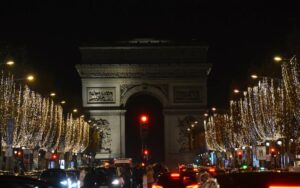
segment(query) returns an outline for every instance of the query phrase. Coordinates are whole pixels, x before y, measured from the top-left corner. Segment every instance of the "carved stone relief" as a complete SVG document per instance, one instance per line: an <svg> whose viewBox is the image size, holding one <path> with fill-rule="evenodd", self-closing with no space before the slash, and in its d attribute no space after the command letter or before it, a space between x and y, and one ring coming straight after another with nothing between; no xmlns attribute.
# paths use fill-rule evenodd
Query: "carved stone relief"
<svg viewBox="0 0 300 188"><path fill-rule="evenodd" d="M98 148L101 151L105 150L106 151L111 151L111 141L112 143L111 134L111 128L110 124L107 120L103 119L99 118L101 119L94 119L93 118L92 123L95 129L97 129L99 132L99 136L100 138L97 149Z"/></svg>
<svg viewBox="0 0 300 188"><path fill-rule="evenodd" d="M155 85L153 84L123 84L121 85L120 86L120 91L121 99L123 98L126 93L127 92L132 89L136 87L141 86L146 90L148 87L149 86L153 87L161 91L166 98L168 98L168 92L169 94L168 89L169 91L168 86L168 84Z"/></svg>

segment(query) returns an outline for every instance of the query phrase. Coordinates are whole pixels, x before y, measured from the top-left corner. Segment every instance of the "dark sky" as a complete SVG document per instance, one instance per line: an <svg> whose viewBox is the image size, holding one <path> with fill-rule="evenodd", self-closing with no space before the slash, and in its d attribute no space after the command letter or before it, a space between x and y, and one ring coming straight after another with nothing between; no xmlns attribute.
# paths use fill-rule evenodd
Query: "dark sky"
<svg viewBox="0 0 300 188"><path fill-rule="evenodd" d="M231 91L233 87L245 88L249 82L250 71L257 71L261 74L276 76L279 66L272 63L272 56L276 54L290 56L297 46L300 18L297 14L296 5L289 2L249 4L250 3L230 1L223 3L209 1L191 0L109 0L47 1L21 1L13 0L8 3L0 2L0 21L1 25L0 34L0 46L8 46L8 50L0 50L0 57L1 61L8 53L18 56L19 64L23 64L21 69L33 70L37 72L38 80L32 87L45 95L52 90L58 93L57 100L65 99L69 102L67 108L81 106L81 91L80 80L75 69L75 64L81 63L80 55L78 48L81 44L106 41L125 40L135 38L150 38L176 40L187 40L196 39L209 46L208 60L213 66L208 85L208 94L209 106L226 107L231 96Z"/></svg>

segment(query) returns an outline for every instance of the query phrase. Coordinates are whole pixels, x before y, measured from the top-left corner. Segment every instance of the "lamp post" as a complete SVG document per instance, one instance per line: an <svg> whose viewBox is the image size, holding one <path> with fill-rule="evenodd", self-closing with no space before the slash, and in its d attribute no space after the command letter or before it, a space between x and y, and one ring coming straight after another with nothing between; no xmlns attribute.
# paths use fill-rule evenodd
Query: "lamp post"
<svg viewBox="0 0 300 188"><path fill-rule="evenodd" d="M15 64L14 61L10 60L4 63L0 63L0 65L2 65L13 66Z"/></svg>
<svg viewBox="0 0 300 188"><path fill-rule="evenodd" d="M290 61L295 58L296 58L295 54L293 57L289 59L290 58L284 58L281 56L274 56L273 60L278 63L289 61Z"/></svg>

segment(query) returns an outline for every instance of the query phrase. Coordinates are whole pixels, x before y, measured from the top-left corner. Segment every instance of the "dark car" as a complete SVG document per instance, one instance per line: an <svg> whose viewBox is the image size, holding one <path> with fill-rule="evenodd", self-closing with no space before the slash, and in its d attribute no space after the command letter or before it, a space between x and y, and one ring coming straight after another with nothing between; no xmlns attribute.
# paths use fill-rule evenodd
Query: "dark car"
<svg viewBox="0 0 300 188"><path fill-rule="evenodd" d="M123 186L123 184L122 180L118 175L117 169L114 167L98 167L96 168L95 169L95 177L96 175L95 181L96 179L96 185L102 188L102 187L113 188L119 188Z"/></svg>
<svg viewBox="0 0 300 188"><path fill-rule="evenodd" d="M68 177L66 171L65 171L61 169L47 169L49 170L44 170L40 175L39 179L43 181L48 182L56 186L57 187L63 188L65 187L69 187L70 181L69 183Z"/></svg>
<svg viewBox="0 0 300 188"><path fill-rule="evenodd" d="M152 186L152 188L198 188L198 182L196 176L194 175L182 173L174 173L168 172L158 176L157 180L155 182Z"/></svg>
<svg viewBox="0 0 300 188"><path fill-rule="evenodd" d="M216 176L217 181L220 187L221 188L228 188L226 187L235 188L289 188L295 188L299 187L300 188L300 173L290 172L246 172L242 173L234 173L219 175Z"/></svg>
<svg viewBox="0 0 300 188"><path fill-rule="evenodd" d="M79 171L77 170L71 169L73 170L66 170L67 175L68 177L69 183L69 187L72 188L78 188L80 186L79 175Z"/></svg>
<svg viewBox="0 0 300 188"><path fill-rule="evenodd" d="M3 175L0 175L0 183L1 187L16 188L54 188L57 186L39 180L28 177L22 176Z"/></svg>
<svg viewBox="0 0 300 188"><path fill-rule="evenodd" d="M219 175L220 174L224 174L226 173L225 169L222 169L216 166L212 165L207 165L209 166L200 166L198 169L200 173L206 172L212 175L213 176Z"/></svg>

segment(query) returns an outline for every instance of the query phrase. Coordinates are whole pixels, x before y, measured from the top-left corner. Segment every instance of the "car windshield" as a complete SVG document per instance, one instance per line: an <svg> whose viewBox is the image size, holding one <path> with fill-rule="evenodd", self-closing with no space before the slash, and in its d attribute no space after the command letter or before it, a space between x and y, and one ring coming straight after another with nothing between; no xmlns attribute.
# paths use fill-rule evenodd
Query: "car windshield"
<svg viewBox="0 0 300 188"><path fill-rule="evenodd" d="M101 175L108 175L109 176L116 175L116 171L115 168L104 168L100 167L102 168L97 168L95 169L95 173Z"/></svg>
<svg viewBox="0 0 300 188"><path fill-rule="evenodd" d="M75 172L67 172L67 176L72 179L77 179L77 176Z"/></svg>

